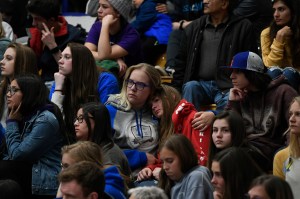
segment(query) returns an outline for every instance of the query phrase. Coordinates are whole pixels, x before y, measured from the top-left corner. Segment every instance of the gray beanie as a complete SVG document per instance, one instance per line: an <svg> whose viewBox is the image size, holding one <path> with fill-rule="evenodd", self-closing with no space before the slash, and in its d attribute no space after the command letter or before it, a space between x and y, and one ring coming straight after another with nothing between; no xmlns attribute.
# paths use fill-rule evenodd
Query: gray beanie
<svg viewBox="0 0 300 199"><path fill-rule="evenodd" d="M108 1L122 16L127 20L129 20L129 18L131 11L132 5L132 1L130 0L108 0Z"/></svg>

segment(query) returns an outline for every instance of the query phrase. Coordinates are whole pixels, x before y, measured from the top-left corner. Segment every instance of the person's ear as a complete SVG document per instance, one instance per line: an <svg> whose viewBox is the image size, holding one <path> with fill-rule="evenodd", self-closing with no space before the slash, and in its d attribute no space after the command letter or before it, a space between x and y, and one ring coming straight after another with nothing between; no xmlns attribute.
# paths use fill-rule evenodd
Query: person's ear
<svg viewBox="0 0 300 199"><path fill-rule="evenodd" d="M90 199L100 199L98 198L98 194L99 193L94 192L90 193L89 197L90 195Z"/></svg>
<svg viewBox="0 0 300 199"><path fill-rule="evenodd" d="M228 9L229 5L229 1L227 0L223 0L222 5L223 10L224 9Z"/></svg>

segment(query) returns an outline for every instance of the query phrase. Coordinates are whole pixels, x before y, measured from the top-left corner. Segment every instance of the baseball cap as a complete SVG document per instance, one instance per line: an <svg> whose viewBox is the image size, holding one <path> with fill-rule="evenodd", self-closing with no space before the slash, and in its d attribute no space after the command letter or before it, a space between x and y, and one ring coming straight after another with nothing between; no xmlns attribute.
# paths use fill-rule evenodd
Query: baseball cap
<svg viewBox="0 0 300 199"><path fill-rule="evenodd" d="M237 69L248 70L260 73L264 73L264 69L265 67L263 62L260 56L255 53L248 51L244 52L241 52L235 55L233 58L230 66L227 66L227 68L232 69Z"/></svg>

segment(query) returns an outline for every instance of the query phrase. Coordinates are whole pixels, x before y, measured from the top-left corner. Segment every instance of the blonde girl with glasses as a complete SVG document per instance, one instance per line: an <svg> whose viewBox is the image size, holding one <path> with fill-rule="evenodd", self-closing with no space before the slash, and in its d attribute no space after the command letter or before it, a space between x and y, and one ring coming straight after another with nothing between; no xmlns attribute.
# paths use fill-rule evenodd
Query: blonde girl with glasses
<svg viewBox="0 0 300 199"><path fill-rule="evenodd" d="M154 155L156 154L159 136L158 129L158 121L152 117L150 102L154 93L159 89L161 89L161 83L160 76L154 67L144 63L143 63L129 67L125 75L122 89L120 94L115 95L111 95L106 104L110 114L111 123L114 130L113 137L114 142L122 149L131 149L126 151L130 166L133 171L148 164L152 164L155 163L155 159Z"/></svg>

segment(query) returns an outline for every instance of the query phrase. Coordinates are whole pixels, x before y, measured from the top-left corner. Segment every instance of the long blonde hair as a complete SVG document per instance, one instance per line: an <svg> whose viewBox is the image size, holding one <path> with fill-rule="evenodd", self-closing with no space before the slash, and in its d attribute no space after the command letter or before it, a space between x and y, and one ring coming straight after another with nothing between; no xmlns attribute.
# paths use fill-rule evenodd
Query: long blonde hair
<svg viewBox="0 0 300 199"><path fill-rule="evenodd" d="M295 158L299 158L300 156L300 136L298 136L292 133L290 133L290 129L288 129L286 133L289 132L290 139L289 146L289 152L291 157ZM291 105L296 102L297 103L300 105L300 96L296 96L298 97L295 97L291 103Z"/></svg>
<svg viewBox="0 0 300 199"><path fill-rule="evenodd" d="M121 105L126 104L129 110L132 106L129 102L127 98L127 91L126 80L129 79L129 78L131 74L134 70L141 70L146 73L150 80L151 91L150 95L145 103L146 104L148 104L149 100L151 100L153 95L157 90L161 89L161 80L160 75L156 69L152 66L148 64L144 63L139 63L141 64L134 65L128 68L128 69L126 72L123 83L121 93L116 95L117 99L119 100Z"/></svg>

